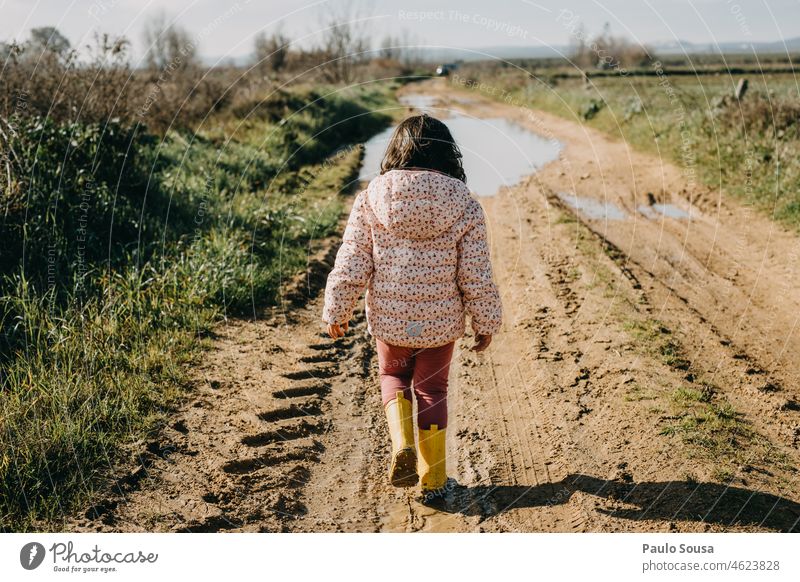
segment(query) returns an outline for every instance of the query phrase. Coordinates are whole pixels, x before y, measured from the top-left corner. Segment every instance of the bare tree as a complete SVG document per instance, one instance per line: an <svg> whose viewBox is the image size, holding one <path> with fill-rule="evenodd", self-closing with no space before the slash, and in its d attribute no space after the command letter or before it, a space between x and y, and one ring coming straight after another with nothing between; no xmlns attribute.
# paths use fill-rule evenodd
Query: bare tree
<svg viewBox="0 0 800 582"><path fill-rule="evenodd" d="M289 54L290 40L288 36L284 35L280 28L270 35L263 32L259 33L255 38L254 43L254 59L257 68L265 73L278 73L286 67Z"/></svg>
<svg viewBox="0 0 800 582"><path fill-rule="evenodd" d="M54 26L33 28L30 33L30 37L25 48L32 56L38 56L45 52L49 52L59 55L65 55L71 47L69 40L58 31Z"/></svg>
<svg viewBox="0 0 800 582"><path fill-rule="evenodd" d="M399 43L401 48L400 50L402 63L406 68L419 64L422 59L420 48L421 42L419 38L416 34L411 34L407 29L403 29Z"/></svg>
<svg viewBox="0 0 800 582"><path fill-rule="evenodd" d="M586 40L585 30L581 24L575 33L571 49L571 60L582 68L593 66L600 69L608 70L636 66L642 66L648 63L651 58L651 54L646 48L623 37L615 36L611 33L610 25L606 22L601 33L590 40Z"/></svg>
<svg viewBox="0 0 800 582"><path fill-rule="evenodd" d="M379 54L383 59L392 60L399 60L401 56L400 40L388 34L383 40L380 47Z"/></svg>
<svg viewBox="0 0 800 582"><path fill-rule="evenodd" d="M335 4L328 4L321 19L321 25L323 29L321 50L327 62L321 71L330 82L342 82L347 83L353 80L355 67L365 60L365 54L370 48L370 42L364 26L361 6L350 2L344 2Z"/></svg>
<svg viewBox="0 0 800 582"><path fill-rule="evenodd" d="M594 61L592 54L587 45L587 35L585 25L581 21L572 33L570 47L570 60L576 65L582 69L586 68L592 65Z"/></svg>
<svg viewBox="0 0 800 582"><path fill-rule="evenodd" d="M147 66L153 69L166 70L185 69L197 66L199 62L196 43L189 32L182 28L173 24L168 24L166 15L162 12L150 18L145 24L143 34L143 39L147 49L146 60Z"/></svg>

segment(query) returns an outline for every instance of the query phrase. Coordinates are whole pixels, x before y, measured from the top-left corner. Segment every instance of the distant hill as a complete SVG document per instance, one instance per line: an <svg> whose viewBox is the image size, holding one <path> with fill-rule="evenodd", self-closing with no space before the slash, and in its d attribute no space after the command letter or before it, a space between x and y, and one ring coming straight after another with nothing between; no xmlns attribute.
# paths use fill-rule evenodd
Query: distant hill
<svg viewBox="0 0 800 582"><path fill-rule="evenodd" d="M562 58L570 53L571 49L568 45L536 46L491 46L475 48L452 48L434 47L419 49L422 59L429 62L473 61L492 59ZM800 53L800 36L782 41L749 43L745 42L699 43L679 40L648 43L655 53L660 55L693 54L699 55L718 54L756 54ZM251 55L230 57L221 57L207 56L202 59L208 65L230 64L237 66L245 66L251 62Z"/></svg>
<svg viewBox="0 0 800 582"><path fill-rule="evenodd" d="M717 44L711 43L695 43L688 41L679 41L655 43L650 44L656 53L665 54L750 54L755 53L760 54L794 52L800 52L800 36L782 41L748 43L750 42L725 42Z"/></svg>
<svg viewBox="0 0 800 582"><path fill-rule="evenodd" d="M747 42L697 43L681 40L648 43L655 53L663 55L684 54L746 54L791 53L800 52L800 36L782 41L751 43ZM545 58L561 58L570 53L571 48L567 45L537 46L492 46L469 49L432 48L421 51L425 60L446 62L458 60L471 61L495 58L504 59Z"/></svg>

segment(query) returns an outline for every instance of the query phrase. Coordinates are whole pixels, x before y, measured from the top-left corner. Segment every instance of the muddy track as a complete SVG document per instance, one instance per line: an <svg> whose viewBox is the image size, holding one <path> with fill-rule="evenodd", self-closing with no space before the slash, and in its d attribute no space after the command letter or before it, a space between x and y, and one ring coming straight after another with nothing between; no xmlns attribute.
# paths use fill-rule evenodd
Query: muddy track
<svg viewBox="0 0 800 582"><path fill-rule="evenodd" d="M360 310L346 339L331 343L322 333L320 291L338 243L324 242L304 277L287 286L285 303L253 321L230 321L218 328L214 344L195 372L196 390L156 441L146 444L134 469L72 524L70 529L124 531L797 531L800 509L797 468L800 457L800 341L796 329L800 315L800 272L791 266L800 255L799 239L714 192L688 190L678 168L577 125L537 111L535 125L529 112L489 101L476 92L463 99L439 82L420 88L439 98L439 106L479 117L507 117L540 132L543 127L566 146L560 159L516 187L483 202L489 219L495 268L506 311L504 327L485 356L472 353L468 337L457 344L450 388L449 471L460 483L448 512L421 506L412 491L393 489L386 481L388 442L377 383L375 351ZM674 406L677 389L707 390L710 406L730 405L735 412L737 461L714 459L701 438L683 438L671 428L688 417ZM568 191L613 202L632 218L617 222L592 220L564 205L556 193ZM694 214L691 221L645 218L636 208L654 200L680 205Z"/></svg>

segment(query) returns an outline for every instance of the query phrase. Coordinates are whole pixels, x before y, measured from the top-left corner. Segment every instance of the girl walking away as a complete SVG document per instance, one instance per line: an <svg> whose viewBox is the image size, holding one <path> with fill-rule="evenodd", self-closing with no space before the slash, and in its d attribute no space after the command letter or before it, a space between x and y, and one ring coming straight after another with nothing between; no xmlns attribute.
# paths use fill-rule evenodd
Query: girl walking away
<svg viewBox="0 0 800 582"><path fill-rule="evenodd" d="M327 280L323 318L333 339L345 336L354 307L365 287L368 331L376 339L382 397L392 442L392 453L389 474L393 486L410 487L420 482L424 500L431 501L446 490L445 431L447 424L447 391L449 368L455 341L464 335L467 313L476 339L473 351L484 351L501 325L501 302L492 274L485 221L481 205L468 191L459 149L445 124L426 114L406 118L394 132L381 166L381 172L355 200L334 266ZM418 453L415 444L412 408L412 388L417 401Z"/></svg>

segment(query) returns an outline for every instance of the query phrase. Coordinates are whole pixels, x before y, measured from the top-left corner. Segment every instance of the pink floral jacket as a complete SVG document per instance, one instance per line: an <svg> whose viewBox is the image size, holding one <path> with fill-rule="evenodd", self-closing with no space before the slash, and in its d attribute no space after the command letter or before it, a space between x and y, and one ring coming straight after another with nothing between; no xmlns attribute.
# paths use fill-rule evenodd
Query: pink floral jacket
<svg viewBox="0 0 800 582"><path fill-rule="evenodd" d="M323 317L324 322L342 324L350 320L355 305L366 286L366 311L369 334L392 345L411 347L434 347L446 344L463 336L465 329L465 313L469 313L475 334L495 334L501 326L502 308L498 290L493 281L485 220L482 208L463 182L440 173L421 170L393 170L372 180L367 189L359 194L354 203L334 267L327 279Z"/></svg>

